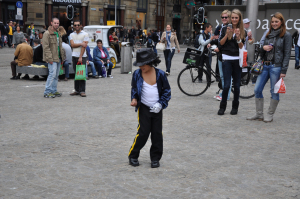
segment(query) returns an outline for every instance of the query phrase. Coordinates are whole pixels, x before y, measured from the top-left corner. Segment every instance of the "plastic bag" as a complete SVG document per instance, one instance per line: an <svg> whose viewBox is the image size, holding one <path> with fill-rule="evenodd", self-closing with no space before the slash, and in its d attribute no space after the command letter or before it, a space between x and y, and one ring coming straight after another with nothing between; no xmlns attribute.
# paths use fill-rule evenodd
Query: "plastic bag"
<svg viewBox="0 0 300 199"><path fill-rule="evenodd" d="M79 61L76 66L75 80L86 80L86 66L81 63L81 65L79 65Z"/></svg>
<svg viewBox="0 0 300 199"><path fill-rule="evenodd" d="M104 68L103 66L101 70L102 72L102 76L104 79L107 75L106 71L107 73L106 68L104 65Z"/></svg>
<svg viewBox="0 0 300 199"><path fill-rule="evenodd" d="M247 67L247 49L246 51L243 47L242 49L239 49L239 63L240 67Z"/></svg>
<svg viewBox="0 0 300 199"><path fill-rule="evenodd" d="M63 63L62 62L60 69L59 75L63 75L64 73L63 67Z"/></svg>
<svg viewBox="0 0 300 199"><path fill-rule="evenodd" d="M282 78L280 78L280 80L275 84L274 89L274 93L286 93L286 87L284 82Z"/></svg>

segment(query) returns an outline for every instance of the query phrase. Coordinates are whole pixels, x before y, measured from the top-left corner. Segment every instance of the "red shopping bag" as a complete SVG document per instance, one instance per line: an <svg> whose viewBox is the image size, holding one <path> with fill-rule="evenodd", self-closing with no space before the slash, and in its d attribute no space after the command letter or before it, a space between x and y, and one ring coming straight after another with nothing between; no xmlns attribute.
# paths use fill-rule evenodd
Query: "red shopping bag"
<svg viewBox="0 0 300 199"><path fill-rule="evenodd" d="M282 78L280 78L280 79L275 85L274 89L274 93L286 93L286 87L284 82Z"/></svg>
<svg viewBox="0 0 300 199"><path fill-rule="evenodd" d="M247 67L247 51L243 51L243 63L242 67Z"/></svg>

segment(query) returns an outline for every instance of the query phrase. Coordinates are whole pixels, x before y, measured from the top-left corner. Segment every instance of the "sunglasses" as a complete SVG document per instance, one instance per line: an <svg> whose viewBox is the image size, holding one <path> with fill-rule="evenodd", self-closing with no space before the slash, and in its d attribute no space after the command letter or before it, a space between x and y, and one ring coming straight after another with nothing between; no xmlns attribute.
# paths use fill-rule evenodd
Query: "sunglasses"
<svg viewBox="0 0 300 199"><path fill-rule="evenodd" d="M220 17L223 19L227 19L229 17Z"/></svg>
<svg viewBox="0 0 300 199"><path fill-rule="evenodd" d="M79 25L73 25L76 27L77 26L81 26Z"/></svg>

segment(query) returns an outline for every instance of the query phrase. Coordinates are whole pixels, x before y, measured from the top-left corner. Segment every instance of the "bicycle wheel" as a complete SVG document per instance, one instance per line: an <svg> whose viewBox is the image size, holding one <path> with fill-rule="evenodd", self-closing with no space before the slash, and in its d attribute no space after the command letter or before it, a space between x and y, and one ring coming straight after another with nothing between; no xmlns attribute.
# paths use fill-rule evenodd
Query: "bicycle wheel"
<svg viewBox="0 0 300 199"><path fill-rule="evenodd" d="M254 97L254 86L252 86L252 80L254 76L250 73L250 71L251 67L246 67L242 69L243 71L241 77L240 94L240 98L244 99L248 99ZM234 94L234 89L232 86L232 91Z"/></svg>
<svg viewBox="0 0 300 199"><path fill-rule="evenodd" d="M190 67L188 66L180 72L177 79L177 83L180 90L185 94L189 96L198 96L202 94L207 90L209 86L208 77L207 71L204 68L203 71L202 81L198 81L202 79L199 79L198 70L201 68L195 67Z"/></svg>

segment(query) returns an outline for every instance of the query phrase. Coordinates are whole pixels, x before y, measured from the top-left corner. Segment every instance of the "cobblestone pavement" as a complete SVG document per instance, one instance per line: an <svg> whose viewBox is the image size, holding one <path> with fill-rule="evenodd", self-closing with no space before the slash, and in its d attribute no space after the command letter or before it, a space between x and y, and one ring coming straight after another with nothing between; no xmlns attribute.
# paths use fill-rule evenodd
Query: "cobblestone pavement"
<svg viewBox="0 0 300 199"><path fill-rule="evenodd" d="M168 107L164 112L164 154L159 168L151 170L149 157L150 139L142 150L139 158L141 166L137 167L129 166L127 155L136 133L137 115L130 105L130 90L131 74L120 74L120 67L113 70L114 79L94 79L87 81L87 98L69 95L73 88L73 80L59 82L57 89L63 93L63 97L46 100L43 96L45 81L24 80L12 81L9 63L13 58L13 49L0 49L0 86L1 92L0 103L0 198L20 198L24 199L55 198L150 198L245 199L289 199L300 198L300 187L299 88L299 70L294 70L294 61L291 61L285 82L287 86L287 94L283 94L272 123L245 120L247 116L254 113L254 98L246 100L241 99L239 113L235 116L230 116L231 101L224 116L217 116L219 102L212 98L218 89L216 82L200 97L189 97L180 92L177 85L177 75L184 66L182 62L184 48L180 54L175 54L169 79L172 90L172 98ZM265 113L268 107L270 95L268 83L265 92ZM163 56L161 52L162 61L158 68L165 69Z"/></svg>

